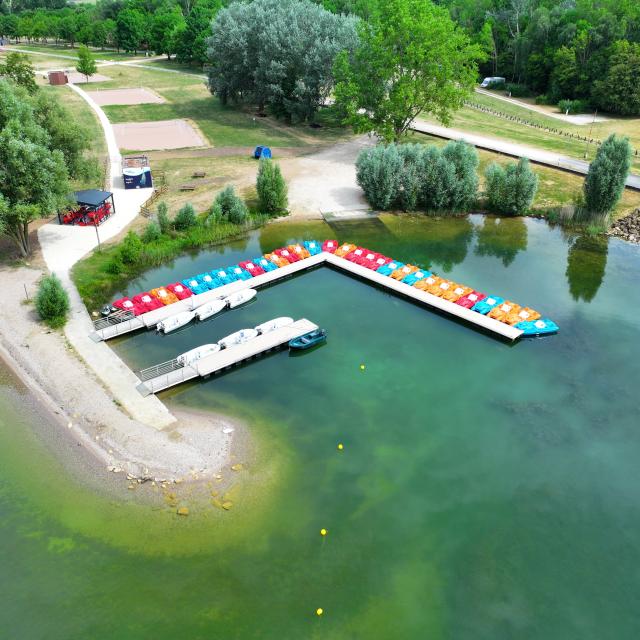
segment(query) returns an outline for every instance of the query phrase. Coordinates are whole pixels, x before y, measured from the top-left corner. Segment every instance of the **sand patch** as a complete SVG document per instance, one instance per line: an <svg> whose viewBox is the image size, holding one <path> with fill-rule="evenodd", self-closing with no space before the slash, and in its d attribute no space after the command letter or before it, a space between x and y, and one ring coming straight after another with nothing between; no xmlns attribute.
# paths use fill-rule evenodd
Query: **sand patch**
<svg viewBox="0 0 640 640"><path fill-rule="evenodd" d="M84 75L77 72L68 72L66 73L69 83L78 84L82 85L86 83L86 78ZM99 74L95 74L89 77L88 82L90 83L99 82L103 82L111 80L112 78Z"/></svg>
<svg viewBox="0 0 640 640"><path fill-rule="evenodd" d="M119 147L132 150L157 150L204 146L206 143L200 134L185 120L178 119L176 120L114 124L113 127L117 142Z"/></svg>
<svg viewBox="0 0 640 640"><path fill-rule="evenodd" d="M121 89L104 90L88 92L88 94L99 106L110 105L132 105L154 103L165 103L164 99L150 90L145 88L127 88Z"/></svg>

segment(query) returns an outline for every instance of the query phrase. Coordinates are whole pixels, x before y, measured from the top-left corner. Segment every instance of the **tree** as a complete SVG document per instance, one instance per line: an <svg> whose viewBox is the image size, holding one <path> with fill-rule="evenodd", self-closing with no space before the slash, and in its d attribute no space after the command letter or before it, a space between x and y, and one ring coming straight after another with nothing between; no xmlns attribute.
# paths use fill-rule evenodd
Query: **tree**
<svg viewBox="0 0 640 640"><path fill-rule="evenodd" d="M360 46L351 58L346 51L340 54L336 63L336 102L346 113L345 122L352 125L359 132L374 132L385 141L398 140L420 113L432 113L445 124L450 122L452 112L462 107L473 88L477 73L477 63L484 55L479 45L470 43L468 36L455 25L444 8L436 6L429 0L384 0L369 24L360 23Z"/></svg>
<svg viewBox="0 0 640 640"><path fill-rule="evenodd" d="M61 282L54 273L45 277L40 281L35 299L35 306L39 316L46 324L53 328L59 328L65 324L67 315L70 307L68 295Z"/></svg>
<svg viewBox="0 0 640 640"><path fill-rule="evenodd" d="M537 175L532 171L526 158L521 158L518 163L513 162L509 163L504 167L496 163L490 164L485 173L485 189L487 200L491 209L499 213L509 215L517 215L525 213L530 207L537 192L538 182Z"/></svg>
<svg viewBox="0 0 640 640"><path fill-rule="evenodd" d="M166 55L169 60L176 51L178 44L178 37L184 37L184 33L186 25L184 18L179 8L175 6L170 10L157 12L153 17L150 33L150 46L157 55Z"/></svg>
<svg viewBox="0 0 640 640"><path fill-rule="evenodd" d="M196 225L197 223L197 216L194 208L191 203L188 203L179 209L174 220L174 226L177 231L184 231Z"/></svg>
<svg viewBox="0 0 640 640"><path fill-rule="evenodd" d="M96 73L97 67L95 59L89 49L86 45L81 45L78 52L78 61L76 67L77 71L85 76L87 83L89 78L89 77Z"/></svg>
<svg viewBox="0 0 640 640"><path fill-rule="evenodd" d="M466 211L474 204L477 198L478 182L477 170L479 163L478 155L474 146L461 140L449 142L442 151L442 157L453 165L455 173L455 179L450 188L450 194L448 206L452 211Z"/></svg>
<svg viewBox="0 0 640 640"><path fill-rule="evenodd" d="M259 202L260 211L264 213L277 214L286 211L287 205L287 187L281 173L280 166L268 159L261 159L256 182L256 186Z"/></svg>
<svg viewBox="0 0 640 640"><path fill-rule="evenodd" d="M246 206L242 200L236 195L233 186L229 185L222 190L216 197L210 210L209 220L218 221L223 220L227 220L235 224L241 224L248 218L248 211Z"/></svg>
<svg viewBox="0 0 640 640"><path fill-rule="evenodd" d="M576 60L575 51L569 47L563 46L556 51L554 58L553 70L551 74L551 88L552 96L556 102L559 98L574 98L576 94L576 88L578 80L578 72Z"/></svg>
<svg viewBox="0 0 640 640"><path fill-rule="evenodd" d="M604 79L595 82L594 97L597 105L602 109L608 112L635 116L640 115L640 43L631 43L627 41L618 41L613 45L611 54Z"/></svg>
<svg viewBox="0 0 640 640"><path fill-rule="evenodd" d="M146 33L146 22L145 15L136 9L124 9L118 13L116 20L116 30L115 35L118 46L128 52L134 52L135 55L141 47Z"/></svg>
<svg viewBox="0 0 640 640"><path fill-rule="evenodd" d="M628 138L611 134L598 149L595 159L591 162L587 176L584 183L584 210L581 214L588 220L608 223L608 216L615 207L623 192L631 164L631 149Z"/></svg>
<svg viewBox="0 0 640 640"><path fill-rule="evenodd" d="M6 77L14 82L18 85L23 86L30 93L35 93L37 90L34 71L28 55L16 52L11 52L6 55L5 64L0 64L0 76Z"/></svg>
<svg viewBox="0 0 640 640"><path fill-rule="evenodd" d="M362 150L359 155L356 162L356 178L359 185L363 190L367 200L375 209L384 210L391 209L397 200L403 171L403 160L394 144L388 146L380 145Z"/></svg>
<svg viewBox="0 0 640 640"><path fill-rule="evenodd" d="M176 56L179 62L203 66L207 61L207 41L211 31L211 22L223 5L221 0L214 0L207 2L197 1L187 14L184 26L178 25L177 36Z"/></svg>
<svg viewBox="0 0 640 640"><path fill-rule="evenodd" d="M160 228L161 234L165 235L170 232L171 227L171 223L168 214L168 207L166 202L160 202L158 206L157 220L159 228Z"/></svg>
<svg viewBox="0 0 640 640"><path fill-rule="evenodd" d="M246 100L255 103L260 111L268 106L278 115L289 119L312 120L318 109L330 95L334 85L332 67L336 54L345 49L353 52L357 43L356 18L334 15L309 0L255 0L250 3L234 3L219 12L213 25L208 52L211 68L209 72L209 88L222 102Z"/></svg>
<svg viewBox="0 0 640 640"><path fill-rule="evenodd" d="M603 281L605 275L608 252L608 237L604 236L583 235L575 238L568 250L566 276L568 281L570 294L575 301L582 300L589 302L595 297Z"/></svg>

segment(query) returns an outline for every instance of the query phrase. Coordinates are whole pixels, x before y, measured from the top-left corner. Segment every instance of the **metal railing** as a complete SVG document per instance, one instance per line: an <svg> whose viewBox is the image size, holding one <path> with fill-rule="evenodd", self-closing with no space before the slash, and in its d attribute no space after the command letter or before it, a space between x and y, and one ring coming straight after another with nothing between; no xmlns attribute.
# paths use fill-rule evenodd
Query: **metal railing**
<svg viewBox="0 0 640 640"><path fill-rule="evenodd" d="M141 381L147 381L183 368L185 366L176 359L173 359L144 369L139 371L139 377Z"/></svg>
<svg viewBox="0 0 640 640"><path fill-rule="evenodd" d="M134 312L123 310L119 310L105 317L94 321L94 328L96 331L104 329L110 326L116 325L135 318Z"/></svg>

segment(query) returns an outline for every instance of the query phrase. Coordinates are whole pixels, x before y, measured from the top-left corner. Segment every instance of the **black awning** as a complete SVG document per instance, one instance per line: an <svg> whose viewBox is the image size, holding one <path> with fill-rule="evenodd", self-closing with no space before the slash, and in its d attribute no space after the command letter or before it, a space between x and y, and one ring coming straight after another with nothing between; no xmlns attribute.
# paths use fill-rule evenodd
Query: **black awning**
<svg viewBox="0 0 640 640"><path fill-rule="evenodd" d="M96 208L100 206L113 195L111 192L92 189L84 190L73 192L73 198L78 204Z"/></svg>

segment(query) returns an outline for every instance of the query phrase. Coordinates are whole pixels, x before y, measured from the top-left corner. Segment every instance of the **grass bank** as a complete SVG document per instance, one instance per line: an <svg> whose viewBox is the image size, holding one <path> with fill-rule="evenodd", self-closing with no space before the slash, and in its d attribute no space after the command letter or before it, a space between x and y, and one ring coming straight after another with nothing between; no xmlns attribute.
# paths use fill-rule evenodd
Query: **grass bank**
<svg viewBox="0 0 640 640"><path fill-rule="evenodd" d="M139 276L148 269L166 263L186 252L195 251L218 244L239 236L266 223L269 217L261 215L252 215L245 224L236 224L222 222L209 226L202 223L183 232L171 231L150 242L143 242L141 249L135 256L129 256L123 261L123 250L128 240L104 246L100 251L96 250L73 267L72 278L89 312L98 311L104 305L111 301L116 292L125 288L128 282ZM176 280L187 275L177 274Z"/></svg>

